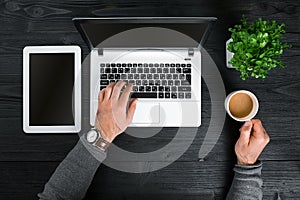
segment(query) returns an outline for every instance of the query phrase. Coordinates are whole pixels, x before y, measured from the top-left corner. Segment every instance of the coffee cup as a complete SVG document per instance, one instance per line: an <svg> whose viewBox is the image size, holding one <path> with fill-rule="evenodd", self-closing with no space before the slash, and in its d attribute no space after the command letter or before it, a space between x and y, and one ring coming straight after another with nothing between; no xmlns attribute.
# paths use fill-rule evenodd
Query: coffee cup
<svg viewBox="0 0 300 200"><path fill-rule="evenodd" d="M249 91L245 90L239 90L231 93L226 97L225 102L225 107L226 111L230 117L237 121L243 122L251 120L257 114L259 107L259 103L257 98L254 94Z"/></svg>

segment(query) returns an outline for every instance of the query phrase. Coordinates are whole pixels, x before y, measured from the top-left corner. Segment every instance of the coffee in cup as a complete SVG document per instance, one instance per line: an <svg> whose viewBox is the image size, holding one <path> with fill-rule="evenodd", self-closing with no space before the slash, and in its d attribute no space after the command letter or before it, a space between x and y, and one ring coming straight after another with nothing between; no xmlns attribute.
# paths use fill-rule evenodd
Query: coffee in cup
<svg viewBox="0 0 300 200"><path fill-rule="evenodd" d="M257 114L259 106L258 100L254 94L248 91L244 90L241 90L230 93L226 98L225 101L225 108L227 112L231 117L237 121L241 121L241 122L250 120Z"/></svg>

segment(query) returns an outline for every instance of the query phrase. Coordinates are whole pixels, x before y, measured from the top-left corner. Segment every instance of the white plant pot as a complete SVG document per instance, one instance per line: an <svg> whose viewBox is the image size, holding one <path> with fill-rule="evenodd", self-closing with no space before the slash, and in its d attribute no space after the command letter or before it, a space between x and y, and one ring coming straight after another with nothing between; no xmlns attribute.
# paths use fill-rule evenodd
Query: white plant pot
<svg viewBox="0 0 300 200"><path fill-rule="evenodd" d="M230 39L226 41L226 64L227 68L235 68L235 67L228 63L232 58L234 54L234 53L228 51L228 44L233 41L231 37Z"/></svg>

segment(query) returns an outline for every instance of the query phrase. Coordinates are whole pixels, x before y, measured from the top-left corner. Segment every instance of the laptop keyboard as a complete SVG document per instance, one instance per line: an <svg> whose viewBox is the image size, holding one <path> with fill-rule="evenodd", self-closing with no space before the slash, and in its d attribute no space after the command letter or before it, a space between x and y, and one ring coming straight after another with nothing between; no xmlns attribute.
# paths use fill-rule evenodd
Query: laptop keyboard
<svg viewBox="0 0 300 200"><path fill-rule="evenodd" d="M160 63L162 64L154 63L100 63L100 90L106 87L109 83L118 81L122 80L133 85L133 89L131 96L133 98L149 98L172 99L191 99L191 64L181 63Z"/></svg>

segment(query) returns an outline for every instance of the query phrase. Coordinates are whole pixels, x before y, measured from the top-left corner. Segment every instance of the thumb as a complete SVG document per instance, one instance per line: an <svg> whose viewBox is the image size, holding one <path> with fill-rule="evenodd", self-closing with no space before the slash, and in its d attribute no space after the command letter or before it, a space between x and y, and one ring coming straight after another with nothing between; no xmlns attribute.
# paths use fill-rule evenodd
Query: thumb
<svg viewBox="0 0 300 200"><path fill-rule="evenodd" d="M129 105L127 117L127 119L130 123L132 121L136 108L136 103L137 105L138 99L136 98L132 100Z"/></svg>
<svg viewBox="0 0 300 200"><path fill-rule="evenodd" d="M246 121L242 127L241 127L239 131L240 131L240 136L239 140L242 142L248 143L250 138L252 127L253 125L251 121L247 121L247 123Z"/></svg>

